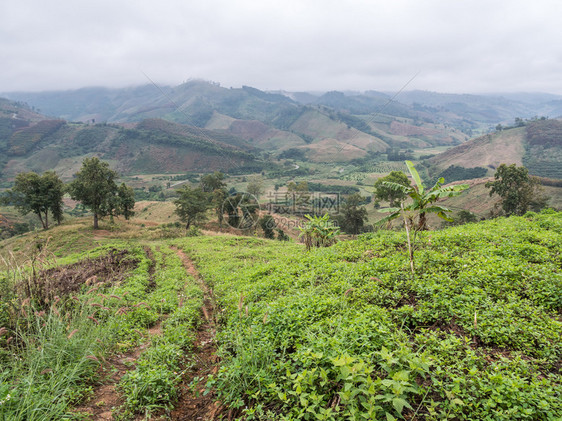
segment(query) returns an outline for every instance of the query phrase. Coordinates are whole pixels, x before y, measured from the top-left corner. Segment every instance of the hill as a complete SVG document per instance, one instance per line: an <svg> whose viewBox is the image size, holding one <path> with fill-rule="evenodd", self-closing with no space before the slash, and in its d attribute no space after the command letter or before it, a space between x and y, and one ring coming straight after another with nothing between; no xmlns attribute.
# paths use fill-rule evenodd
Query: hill
<svg viewBox="0 0 562 421"><path fill-rule="evenodd" d="M486 131L500 122L512 122L514 117L532 117L539 110L543 111L548 107L544 102L553 103L557 97L551 96L540 101L536 95L525 102L493 96L453 95L419 92L404 92L395 98L389 94L373 91L361 93L333 91L321 94L278 92L265 92L248 86L227 89L214 82L190 81L176 87L151 85L122 89L90 88L60 92L27 93L15 92L5 94L8 98L33 104L47 114L70 121L121 123L141 121L145 119L158 118L199 127L222 130L241 137L261 148L272 151L301 146L314 140L330 139L345 143L349 138L347 131L353 129L363 132L351 136L371 138L369 143L378 143L374 150L386 146L418 149L434 146L459 144L475 134ZM303 119L312 126L326 125L326 116L332 121L347 128L329 134L302 127Z"/></svg>
<svg viewBox="0 0 562 421"><path fill-rule="evenodd" d="M173 419L195 419L199 413L217 417L300 420L313 413L326 420L354 418L375 419L556 419L562 416L560 363L562 359L562 279L558 271L562 241L562 213L546 212L519 217L503 218L418 235L416 252L417 272L410 275L404 233L383 230L306 253L302 244L231 235L185 237L184 232L117 221L112 230L94 232L77 219L50 230L0 242L0 250L13 252L7 262L0 262L0 298L0 418L14 420L62 419L88 416L99 419L112 415L124 419L171 414ZM25 271L32 260L34 271Z"/></svg>
<svg viewBox="0 0 562 421"><path fill-rule="evenodd" d="M562 121L554 119L541 119L529 121L523 126L494 132L466 142L429 159L428 162L435 172L444 170L450 166L454 165L466 168L483 167L488 168L491 175L501 163L510 164L525 165L533 175L550 178L561 179L562 175L562 127Z"/></svg>
<svg viewBox="0 0 562 421"><path fill-rule="evenodd" d="M4 182L19 172L32 170L38 172L54 169L65 179L69 179L79 166L85 156L96 155L111 162L112 166L123 174L144 173L183 173L187 171L200 171L225 170L247 166L255 166L257 149L240 137L221 131L209 130L158 119L146 119L139 122L121 125L115 124L70 123L60 119L50 119L33 112L22 104L4 101L2 110L11 116L0 118L0 171Z"/></svg>

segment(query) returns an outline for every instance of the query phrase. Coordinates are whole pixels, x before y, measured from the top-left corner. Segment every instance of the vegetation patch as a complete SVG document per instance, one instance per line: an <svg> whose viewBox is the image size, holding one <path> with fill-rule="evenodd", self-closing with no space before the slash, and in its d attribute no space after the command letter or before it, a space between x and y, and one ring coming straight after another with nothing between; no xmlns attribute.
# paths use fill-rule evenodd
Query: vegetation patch
<svg viewBox="0 0 562 421"><path fill-rule="evenodd" d="M176 242L195 259L201 274L214 289L219 305L223 307L219 336L221 369L207 384L217 389L220 399L242 418L275 420L304 419L556 419L562 416L560 363L562 356L562 277L560 271L562 240L562 214L547 211L522 217L504 218L419 234L416 274L409 273L405 234L383 231L305 253L300 245L262 240L259 249L249 242L200 237Z"/></svg>

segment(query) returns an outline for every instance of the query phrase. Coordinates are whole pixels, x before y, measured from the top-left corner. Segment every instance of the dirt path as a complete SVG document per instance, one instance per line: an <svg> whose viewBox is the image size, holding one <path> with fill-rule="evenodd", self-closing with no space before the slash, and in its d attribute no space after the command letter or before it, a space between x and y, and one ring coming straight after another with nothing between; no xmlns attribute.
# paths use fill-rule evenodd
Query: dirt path
<svg viewBox="0 0 562 421"><path fill-rule="evenodd" d="M134 364L144 350L150 346L150 339L154 337L162 334L161 319L145 333L146 340L143 344L123 354L116 355L112 356L102 364L100 364L100 377L104 379L104 383L95 388L92 396L87 403L75 409L77 413L90 414L92 420L110 421L114 420L112 413L113 409L118 407L124 402L116 390L116 386L127 372L134 369ZM153 288L153 279L155 264L152 252L149 247L145 247L145 252L151 261L149 272L149 288Z"/></svg>
<svg viewBox="0 0 562 421"><path fill-rule="evenodd" d="M111 421L114 419L112 413L113 409L118 407L124 402L116 390L116 386L124 375L129 371L134 369L134 364L141 354L150 344L150 339L146 342L130 351L126 353L113 356L107 360L100 368L100 378L105 379L103 384L94 389L93 397L89 399L86 404L76 408L74 412L86 414L90 414L92 420ZM146 334L147 339L161 334L161 322L158 323L149 329Z"/></svg>
<svg viewBox="0 0 562 421"><path fill-rule="evenodd" d="M202 308L204 319L198 330L194 347L193 356L195 360L195 365L186 375L181 385L180 399L172 413L172 420L195 420L208 421L217 420L223 409L219 402L216 402L213 393L203 395L207 378L210 374L215 374L218 370L218 360L216 353L215 337L216 333L216 317L215 306L212 291L202 279L190 258L180 249L174 248L181 259L186 270L199 284L204 294L204 304ZM195 378L200 380L193 386Z"/></svg>

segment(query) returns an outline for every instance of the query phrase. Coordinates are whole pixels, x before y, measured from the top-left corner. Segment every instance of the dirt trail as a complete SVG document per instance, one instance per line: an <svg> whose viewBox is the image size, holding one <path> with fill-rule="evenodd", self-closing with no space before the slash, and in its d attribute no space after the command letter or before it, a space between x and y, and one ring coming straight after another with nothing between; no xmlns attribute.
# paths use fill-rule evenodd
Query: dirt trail
<svg viewBox="0 0 562 421"><path fill-rule="evenodd" d="M107 360L100 368L100 377L105 378L105 382L94 390L93 396L86 404L76 408L74 412L86 414L90 414L93 420L110 421L114 420L112 413L113 409L118 407L124 402L116 390L116 386L124 375L129 371L134 369L134 364L144 350L151 344L149 340L143 344L126 353L113 356ZM161 322L159 322L147 331L146 336L150 338L161 334Z"/></svg>
<svg viewBox="0 0 562 421"><path fill-rule="evenodd" d="M193 356L195 360L195 365L186 375L181 386L180 399L172 413L172 420L193 420L210 421L218 419L223 409L220 403L215 401L215 396L211 393L204 396L206 379L211 374L215 374L218 370L218 360L216 353L215 337L216 333L216 313L212 290L205 284L191 260L182 250L174 248L181 259L186 270L199 284L204 294L204 304L202 308L204 319L198 330L194 346ZM201 380L194 387L190 387L196 377Z"/></svg>
<svg viewBox="0 0 562 421"><path fill-rule="evenodd" d="M110 421L114 420L112 413L113 409L118 407L124 402L116 390L116 386L124 375L130 370L134 369L134 364L141 354L150 344L150 338L161 335L162 334L161 319L145 333L146 341L141 345L123 354L116 355L112 356L102 364L100 364L100 378L105 379L104 383L95 388L93 395L85 404L75 408L74 412L86 414L90 414L92 420ZM154 268L155 264L152 252L149 247L145 247L145 252L152 263L149 270L150 281L153 282Z"/></svg>

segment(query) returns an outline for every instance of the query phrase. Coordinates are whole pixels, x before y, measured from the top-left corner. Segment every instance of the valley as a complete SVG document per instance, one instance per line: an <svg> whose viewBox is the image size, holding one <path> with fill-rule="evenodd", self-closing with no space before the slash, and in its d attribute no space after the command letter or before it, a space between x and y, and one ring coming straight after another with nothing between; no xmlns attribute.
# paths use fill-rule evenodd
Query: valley
<svg viewBox="0 0 562 421"><path fill-rule="evenodd" d="M192 81L175 87L91 88L65 92L7 93L0 105L0 217L0 418L12 420L227 420L384 419L388 420L557 419L562 416L562 271L562 120L554 97L538 95L507 97L406 92L396 98L381 92L266 92L248 87L226 89L215 83ZM21 215L14 191L17 174L54 170L64 185L63 220L43 230L35 214ZM466 190L403 212L392 224L379 224L392 199L376 199L376 181L398 171L419 189L414 164L427 191L443 176L444 190L466 184ZM92 210L69 184L92 156L109 165L118 182L100 212L99 229L92 229ZM490 184L503 164L527 167L537 191L526 212L506 217L498 194L490 196ZM117 187L122 182L135 194L134 215L122 211ZM436 216L441 205L449 208L453 221L446 222ZM428 230L417 230L413 222L427 212ZM304 215L326 213L326 225ZM416 200L402 199L402 207Z"/></svg>

